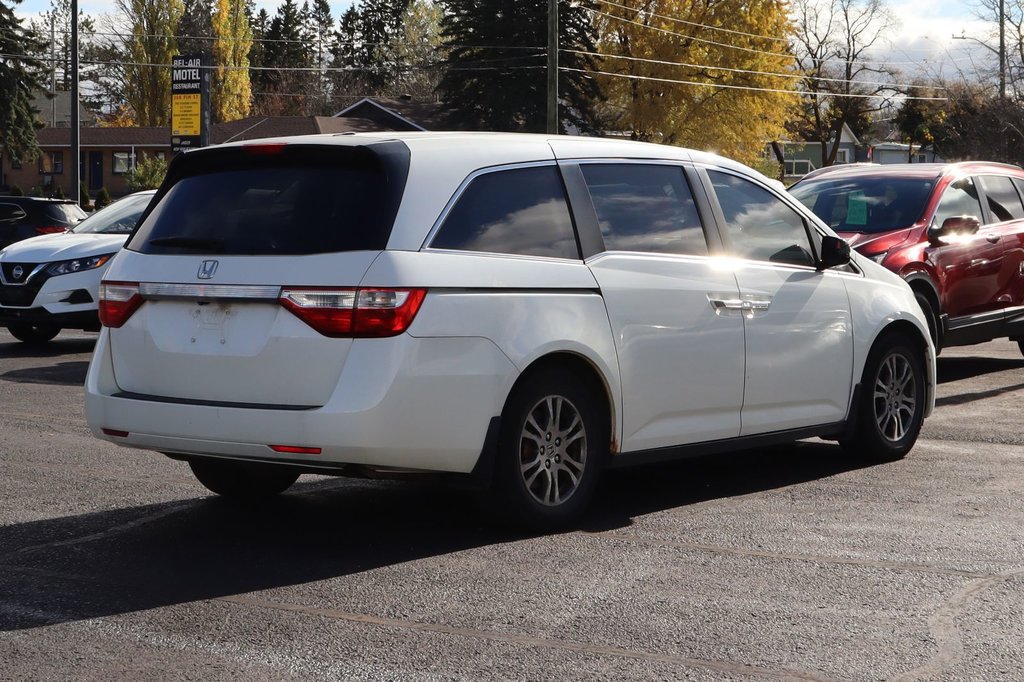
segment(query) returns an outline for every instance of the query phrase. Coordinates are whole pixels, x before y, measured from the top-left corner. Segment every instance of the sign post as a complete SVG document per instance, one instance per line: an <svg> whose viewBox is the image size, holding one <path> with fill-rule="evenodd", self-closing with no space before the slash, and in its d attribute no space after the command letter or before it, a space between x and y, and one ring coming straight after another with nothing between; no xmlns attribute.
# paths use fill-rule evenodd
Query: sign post
<svg viewBox="0 0 1024 682"><path fill-rule="evenodd" d="M171 146L173 155L192 148L202 147L208 144L210 121L209 87L210 77L209 56L205 53L186 55L177 55L172 57L171 101Z"/></svg>

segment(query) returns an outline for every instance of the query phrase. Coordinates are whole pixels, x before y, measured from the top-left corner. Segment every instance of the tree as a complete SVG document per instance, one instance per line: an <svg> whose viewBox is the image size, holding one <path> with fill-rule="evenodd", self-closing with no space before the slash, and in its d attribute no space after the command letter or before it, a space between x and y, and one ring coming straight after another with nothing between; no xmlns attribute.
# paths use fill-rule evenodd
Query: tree
<svg viewBox="0 0 1024 682"><path fill-rule="evenodd" d="M125 186L131 192L159 188L166 174L168 164L166 160L153 156L144 155L125 175Z"/></svg>
<svg viewBox="0 0 1024 682"><path fill-rule="evenodd" d="M182 17L179 22L177 31L178 37L177 41L180 54L193 54L212 51L214 30L213 29L213 20L214 4L213 0L184 0Z"/></svg>
<svg viewBox="0 0 1024 682"><path fill-rule="evenodd" d="M218 0L211 23L216 40L213 44L213 63L217 66L212 91L212 113L215 121L230 121L246 117L250 113L252 96L249 74L249 53L252 46L252 34L244 0Z"/></svg>
<svg viewBox="0 0 1024 682"><path fill-rule="evenodd" d="M309 9L306 18L306 40L312 51L311 62L317 69L314 75L313 87L315 94L315 113L325 115L331 114L331 89L327 69L330 64L333 48L333 42L334 38L333 29L334 22L328 0L313 0L313 4Z"/></svg>
<svg viewBox="0 0 1024 682"><path fill-rule="evenodd" d="M167 0L160 2L152 2L148 0L116 0L116 4L126 28L124 78L124 97L133 111L136 123L141 126L165 126L170 124L171 57L177 53L176 30L183 11L183 0Z"/></svg>
<svg viewBox="0 0 1024 682"><path fill-rule="evenodd" d="M22 25L21 20L14 15L13 8L21 0L0 0L0 54L4 55L0 60L0 110L0 140L6 152L13 157L24 161L38 156L38 146L35 133L35 112L32 108L31 101L33 94L42 88L41 77L43 66L38 60L27 55L40 54L44 45L32 31Z"/></svg>
<svg viewBox="0 0 1024 682"><path fill-rule="evenodd" d="M440 5L430 0L413 0L408 5L402 24L402 30L393 49L395 60L399 66L395 81L391 88L392 95L407 95L420 100L432 99L441 79L440 63L445 60L446 54L441 35L441 19L443 15Z"/></svg>
<svg viewBox="0 0 1024 682"><path fill-rule="evenodd" d="M55 60L47 70L53 77L56 91L69 91L71 87L71 60L72 56L71 25L71 0L51 0L50 8L41 14L40 20L30 22L32 29L39 36L45 38L53 32L53 42L52 49ZM94 20L79 10L80 52L85 53L92 41L92 34L95 30ZM92 69L89 64L80 64L80 67L87 71Z"/></svg>
<svg viewBox="0 0 1024 682"><path fill-rule="evenodd" d="M336 73L334 80L336 92L366 96L382 96L398 94L399 82L409 65L401 61L399 50L404 37L403 26L410 0L363 0L360 4L352 6L343 13L339 21L339 29L336 35L332 66L342 71Z"/></svg>
<svg viewBox="0 0 1024 682"><path fill-rule="evenodd" d="M947 112L941 101L923 98L923 96L934 97L938 92L934 89L925 89L924 84L918 84L911 92L919 96L906 98L896 112L893 122L900 134L903 141L908 144L908 163L913 159L915 143L920 148L935 144L935 132L944 125Z"/></svg>
<svg viewBox="0 0 1024 682"><path fill-rule="evenodd" d="M884 31L894 25L894 18L881 0L795 0L796 30L794 45L798 66L804 77L801 83L803 95L801 115L794 131L809 141L820 142L822 151L821 166L833 165L837 157L843 124L848 125L856 136L869 130L871 113L881 110L884 95L895 93L893 82L897 74L891 67L873 62L868 57L871 48L881 41Z"/></svg>
<svg viewBox="0 0 1024 682"><path fill-rule="evenodd" d="M267 115L302 115L305 111L308 90L309 72L303 70L312 66L310 52L305 43L303 32L303 22L300 10L294 0L286 0L279 6L265 33L263 47L263 67L273 67L262 74L262 94L267 98L259 107L261 113Z"/></svg>
<svg viewBox="0 0 1024 682"><path fill-rule="evenodd" d="M603 77L602 85L614 110L615 128L626 131L635 139L704 148L750 163L762 156L765 143L781 134L797 103L792 76L794 61L788 51L786 39L790 26L782 6L774 0L657 0L645 3L642 11L611 8L601 22L601 70L619 75Z"/></svg>
<svg viewBox="0 0 1024 682"><path fill-rule="evenodd" d="M450 111L448 124L456 127L511 131L545 131L547 115L546 68L548 0L446 0L441 25L444 48L448 51L443 63L444 74L438 88ZM593 71L593 57L583 53L595 53L596 31L588 11L589 4L585 1L578 3L561 2L559 10L559 62L563 70L559 74L560 127L565 130L571 127L587 133L600 128L595 105L601 96L598 84L586 71Z"/></svg>
<svg viewBox="0 0 1024 682"><path fill-rule="evenodd" d="M906 119L908 125L920 120L914 127L926 126L935 151L946 159L999 161L1018 164L1024 159L1024 109L1013 98L1000 98L989 83L944 83L944 92L948 101L924 109L921 117L901 111L896 120Z"/></svg>

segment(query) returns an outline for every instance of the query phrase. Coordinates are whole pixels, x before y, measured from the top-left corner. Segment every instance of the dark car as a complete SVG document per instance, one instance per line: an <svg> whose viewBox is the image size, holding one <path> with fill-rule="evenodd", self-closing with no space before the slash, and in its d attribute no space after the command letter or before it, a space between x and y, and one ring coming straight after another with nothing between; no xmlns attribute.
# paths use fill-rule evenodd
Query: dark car
<svg viewBox="0 0 1024 682"><path fill-rule="evenodd" d="M859 251L903 277L910 284L929 322L936 348L980 343L1004 336L1016 341L1024 351L1024 169L997 163L969 162L944 164L907 164L842 168L801 180L789 191Z"/></svg>
<svg viewBox="0 0 1024 682"><path fill-rule="evenodd" d="M71 200L52 199L18 196L1 196L0 201L0 249L14 242L38 235L63 232L72 227L87 216L77 203Z"/></svg>

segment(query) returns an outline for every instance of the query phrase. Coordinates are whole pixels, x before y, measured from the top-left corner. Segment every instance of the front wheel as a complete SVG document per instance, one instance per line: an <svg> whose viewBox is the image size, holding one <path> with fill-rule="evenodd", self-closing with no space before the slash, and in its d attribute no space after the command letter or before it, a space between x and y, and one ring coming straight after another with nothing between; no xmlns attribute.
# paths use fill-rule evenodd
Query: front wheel
<svg viewBox="0 0 1024 682"><path fill-rule="evenodd" d="M36 345L45 343L53 339L60 332L60 328L52 325L13 324L7 327L10 334L18 340L31 345Z"/></svg>
<svg viewBox="0 0 1024 682"><path fill-rule="evenodd" d="M902 334L890 334L878 340L866 363L856 410L856 433L840 440L841 445L856 456L875 461L892 461L904 457L914 445L922 427L926 400L924 364L918 345Z"/></svg>
<svg viewBox="0 0 1024 682"><path fill-rule="evenodd" d="M221 496L238 499L256 499L276 495L288 489L298 478L299 470L295 468L271 464L237 462L212 459L191 459L189 463L191 470L200 483L209 490Z"/></svg>
<svg viewBox="0 0 1024 682"><path fill-rule="evenodd" d="M513 526L542 531L565 528L578 520L590 502L609 451L609 430L607 417L594 399L592 390L573 373L562 369L554 368L526 377L509 397L503 412L491 502L501 517Z"/></svg>
<svg viewBox="0 0 1024 682"><path fill-rule="evenodd" d="M937 355L941 352L941 344L938 312L933 307L928 298L923 293L915 293L915 298L925 316L928 326L930 335Z"/></svg>

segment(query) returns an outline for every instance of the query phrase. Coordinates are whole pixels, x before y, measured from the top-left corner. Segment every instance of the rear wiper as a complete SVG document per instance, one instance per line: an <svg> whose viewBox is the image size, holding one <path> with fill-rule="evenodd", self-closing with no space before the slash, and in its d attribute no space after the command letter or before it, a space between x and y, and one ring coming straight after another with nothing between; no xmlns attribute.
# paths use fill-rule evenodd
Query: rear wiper
<svg viewBox="0 0 1024 682"><path fill-rule="evenodd" d="M177 247L196 250L208 250L218 252L224 251L224 242L218 239L177 236L172 237L160 237L149 240L147 244L157 246L166 246Z"/></svg>

